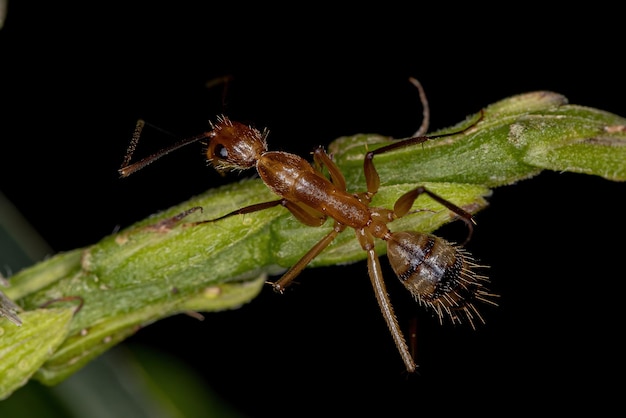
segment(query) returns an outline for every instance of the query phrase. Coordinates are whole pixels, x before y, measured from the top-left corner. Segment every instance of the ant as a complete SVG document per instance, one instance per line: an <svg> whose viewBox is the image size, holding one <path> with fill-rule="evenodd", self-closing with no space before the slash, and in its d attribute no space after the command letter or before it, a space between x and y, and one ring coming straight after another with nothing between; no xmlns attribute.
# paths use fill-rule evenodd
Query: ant
<svg viewBox="0 0 626 418"><path fill-rule="evenodd" d="M271 284L276 292L283 293L301 271L341 233L347 228L352 228L362 248L367 253L368 273L381 311L408 372L414 372L417 367L397 320L387 292L379 258L375 251L375 238L386 241L389 262L397 277L418 302L435 312L441 322L447 314L453 323L466 319L473 327L475 318L484 321L475 305L476 301L495 304L484 284L489 280L475 271L480 267L465 249L434 235L413 231L392 231L389 226L391 222L408 214L417 198L422 195L427 195L455 214L469 226L468 241L472 233L474 221L470 213L422 186L418 186L397 199L392 209L371 206L371 201L380 188L380 179L373 162L375 156L403 147L417 145L429 140L466 132L476 124L457 132L432 136L424 136L428 123L428 104L421 84L414 78L409 79L419 90L424 116L421 127L413 137L401 140L366 153L363 165L367 191L356 193L348 192L342 172L321 145L313 151L313 165L298 155L280 151L268 151L267 133L223 116L218 117L211 130L195 137L189 138L133 164L129 163L143 127L143 121L139 121L124 161L119 171L121 177L127 177L164 155L190 143L201 141L206 145L206 159L219 172L255 168L263 181L280 199L246 206L214 219L189 223L195 225L213 222L232 216L250 213L282 205L299 221L307 226L320 227L330 216L334 221L332 229L280 278ZM172 219L174 223L199 208L194 208ZM323 173L324 167L328 172L328 178Z"/></svg>

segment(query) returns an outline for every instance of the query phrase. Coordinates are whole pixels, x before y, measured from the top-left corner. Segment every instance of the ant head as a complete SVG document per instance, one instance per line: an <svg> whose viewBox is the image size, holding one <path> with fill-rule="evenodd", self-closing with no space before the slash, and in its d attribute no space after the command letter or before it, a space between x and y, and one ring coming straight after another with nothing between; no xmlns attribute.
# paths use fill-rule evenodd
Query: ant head
<svg viewBox="0 0 626 418"><path fill-rule="evenodd" d="M217 171L224 171L230 169L239 169L243 170L253 167L262 154L267 151L267 145L266 140L267 132L261 132L256 129L238 122L234 122L224 116L220 116L216 124L212 124L213 130L207 134L209 141L207 145L206 154L208 160L214 167Z"/></svg>

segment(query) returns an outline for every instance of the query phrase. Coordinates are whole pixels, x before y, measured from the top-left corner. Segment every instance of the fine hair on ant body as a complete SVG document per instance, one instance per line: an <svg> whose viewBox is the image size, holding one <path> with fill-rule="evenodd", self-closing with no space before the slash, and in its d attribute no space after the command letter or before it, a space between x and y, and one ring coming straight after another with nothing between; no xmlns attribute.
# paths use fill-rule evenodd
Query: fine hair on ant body
<svg viewBox="0 0 626 418"><path fill-rule="evenodd" d="M143 127L143 121L139 121L120 171L121 177L126 177L165 155L185 145L198 141L206 143L206 159L219 172L255 168L262 180L280 199L246 206L214 219L190 223L195 225L213 222L232 216L250 213L282 205L299 221L307 226L320 227L330 216L334 221L332 229L276 281L271 284L275 291L283 293L301 271L341 233L347 228L353 228L362 248L367 254L368 272L378 304L407 370L412 373L417 367L397 320L387 292L379 258L375 251L375 238L386 241L389 262L397 277L418 302L435 312L441 322L446 315L453 323L467 320L473 327L475 319L484 322L475 304L479 301L493 304L493 295L486 289L487 278L476 271L480 267L466 250L437 236L416 231L391 231L388 224L408 214L417 198L422 195L428 196L455 214L469 226L471 237L473 220L470 213L422 186L416 187L398 198L392 209L372 207L371 203L380 186L380 179L373 162L375 156L393 150L422 143L429 140L463 133L476 124L457 132L433 136L425 136L429 118L429 108L422 86L416 79L410 78L411 82L418 88L424 116L420 129L410 138L401 140L366 153L364 161L366 192L351 193L347 189L343 174L322 146L318 146L313 153L313 165L300 156L285 152L268 150L267 133L223 116L218 117L211 130L200 135L187 139L133 164L129 163ZM194 208L176 217L177 221L198 208ZM322 172L323 167L329 172L329 179Z"/></svg>

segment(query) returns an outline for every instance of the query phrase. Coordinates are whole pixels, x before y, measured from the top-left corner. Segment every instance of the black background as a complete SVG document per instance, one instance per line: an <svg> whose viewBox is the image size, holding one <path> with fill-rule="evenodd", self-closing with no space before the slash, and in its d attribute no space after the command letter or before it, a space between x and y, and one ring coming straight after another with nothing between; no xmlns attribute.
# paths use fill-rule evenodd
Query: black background
<svg viewBox="0 0 626 418"><path fill-rule="evenodd" d="M202 132L220 112L270 129L269 146L303 155L341 135L370 132L405 138L418 129L422 111L408 76L417 77L424 84L431 106L433 130L454 124L482 107L513 94L546 89L564 94L570 101L626 116L622 23L611 9L562 10L518 9L497 10L472 4L467 11L450 6L441 11L429 4L350 9L341 13L332 6L309 3L266 9L239 3L175 2L71 3L12 1L0 37L1 71L0 188L57 252L94 243L112 231L226 181L205 165L198 148L189 147L123 181L115 174L138 117L183 137ZM242 309L208 315L203 323L178 315L142 330L126 344L146 345L176 355L200 373L210 387L244 414L284 416L345 411L355 413L382 411L388 417L427 412L556 411L609 407L613 404L612 377L621 374L622 296L618 290L623 280L624 184L584 175L547 172L535 178L495 190L489 207L477 216L478 226L468 248L489 266L494 289L501 295L499 308L484 308L487 324L477 330L441 325L420 310L386 269L391 296L403 325L417 315L419 373L407 376L372 295L365 264L306 270L296 290L281 296L268 290ZM234 76L224 105L220 89L206 90L206 81L224 75Z"/></svg>

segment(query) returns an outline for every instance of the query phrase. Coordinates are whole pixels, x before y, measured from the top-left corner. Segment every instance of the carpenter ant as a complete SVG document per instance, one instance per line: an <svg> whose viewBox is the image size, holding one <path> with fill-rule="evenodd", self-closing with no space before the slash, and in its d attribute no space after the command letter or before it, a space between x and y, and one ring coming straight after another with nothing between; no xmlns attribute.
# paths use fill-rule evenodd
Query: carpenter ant
<svg viewBox="0 0 626 418"><path fill-rule="evenodd" d="M419 303L434 311L441 321L446 316L454 322L468 321L473 327L475 319L484 322L475 304L479 301L493 304L493 295L484 287L488 279L477 272L480 267L466 250L437 236L414 231L390 231L389 223L408 214L419 195L427 195L458 216L469 226L471 237L473 218L468 212L422 186L417 187L401 196L391 209L370 206L372 199L379 189L380 179L373 162L375 156L398 148L420 144L431 139L463 133L472 127L453 133L434 136L424 136L428 123L428 104L419 81L411 78L411 82L418 88L424 111L424 121L414 136L368 152L363 161L367 192L349 193L342 173L321 145L313 151L314 165L297 155L279 151L269 151L266 140L267 133L223 116L218 117L211 130L200 135L187 139L133 164L129 162L140 135L144 122L139 121L125 159L119 171L121 177L126 177L166 154L188 144L199 141L206 142L206 157L217 171L243 170L255 167L260 178L280 199L247 206L213 219L196 222L191 225L213 222L235 215L240 215L282 205L301 223L314 227L321 226L329 216L335 221L332 230L314 246L279 279L271 284L274 290L281 293L290 285L296 276L342 232L347 228L353 228L362 248L367 254L369 276L380 308L407 370L412 373L417 367L400 328L387 292L378 255L375 251L375 238L386 241L388 258L392 268L402 283ZM328 170L329 179L321 172L324 167Z"/></svg>

